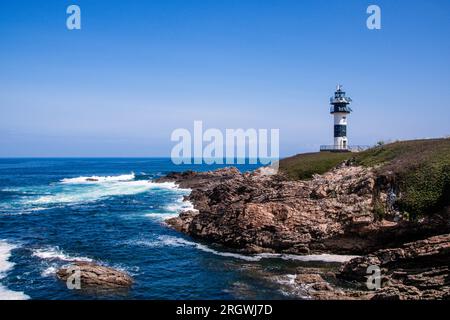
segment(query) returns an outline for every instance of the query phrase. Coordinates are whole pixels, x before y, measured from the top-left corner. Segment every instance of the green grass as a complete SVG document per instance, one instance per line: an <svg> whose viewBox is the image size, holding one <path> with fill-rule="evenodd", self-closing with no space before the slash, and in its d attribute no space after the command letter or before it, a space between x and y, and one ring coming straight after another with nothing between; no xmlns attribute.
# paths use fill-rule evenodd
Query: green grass
<svg viewBox="0 0 450 320"><path fill-rule="evenodd" d="M346 160L351 158L354 154L348 153L317 152L319 153L312 153L302 154L292 157L284 159L280 161L280 169L290 177L290 178L295 180L310 179L313 174L321 174L326 172Z"/></svg>
<svg viewBox="0 0 450 320"><path fill-rule="evenodd" d="M450 139L430 139L398 142L376 147L360 153L330 153L326 152L303 154L281 160L280 169L292 179L310 179L314 173L322 174L346 160L351 159L357 164L376 168L377 175L387 177L397 185L401 192L397 205L401 211L406 212L412 217L416 217L438 211L445 207L450 205Z"/></svg>

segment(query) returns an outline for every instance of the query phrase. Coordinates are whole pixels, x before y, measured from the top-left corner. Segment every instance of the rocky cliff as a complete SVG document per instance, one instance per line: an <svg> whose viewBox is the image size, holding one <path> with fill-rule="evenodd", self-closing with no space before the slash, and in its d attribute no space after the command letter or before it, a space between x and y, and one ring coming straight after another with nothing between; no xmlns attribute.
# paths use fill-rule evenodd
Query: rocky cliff
<svg viewBox="0 0 450 320"><path fill-rule="evenodd" d="M249 253L270 252L278 252L300 254L330 253L355 254L364 254L383 248L394 247L404 242L450 231L449 222L442 222L442 217L437 215L413 222L403 220L401 214L394 209L392 203L392 186L380 181L372 169L345 163L322 175L314 175L311 180L292 181L280 175L268 176L262 174L258 171L241 174L236 168L227 168L212 172L195 172L173 173L159 181L174 181L183 187L192 189L191 194L185 199L192 202L196 210L183 212L177 217L166 222L174 228L189 235ZM377 214L381 207L386 214L381 219Z"/></svg>
<svg viewBox="0 0 450 320"><path fill-rule="evenodd" d="M342 286L325 281L320 275L299 273L297 281L307 286L310 296L321 299L449 299L449 279L450 213L448 205L432 213L413 220L395 204L404 192L393 171L381 172L378 165L373 167L359 165L355 159L347 159L341 164L322 174L313 174L310 179L294 180L283 174L269 176L260 171L241 173L235 168L227 168L215 171L172 173L158 181L171 181L193 191L184 200L191 201L195 209L183 212L177 217L166 221L170 226L193 237L220 244L241 252L252 253L270 252L296 254L317 254L324 253L362 255L344 265L341 270L333 275L337 283L345 282L344 286L353 285L354 290L342 290ZM382 271L382 286L376 291L366 291L367 267L376 264Z"/></svg>

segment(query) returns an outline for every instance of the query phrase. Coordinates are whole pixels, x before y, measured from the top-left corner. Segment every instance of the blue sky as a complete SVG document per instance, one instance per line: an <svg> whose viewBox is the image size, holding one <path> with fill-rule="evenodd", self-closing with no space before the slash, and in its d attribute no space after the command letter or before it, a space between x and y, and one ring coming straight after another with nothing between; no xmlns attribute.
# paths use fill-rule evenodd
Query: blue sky
<svg viewBox="0 0 450 320"><path fill-rule="evenodd" d="M280 128L280 148L282 156L317 150L319 145L332 143L332 119L329 113L328 100L337 84L341 83L354 101L348 127L350 144L372 144L379 140L437 137L450 134L450 2L442 0L412 1L262 0L176 0L147 1L55 0L39 1L1 0L0 5L0 156L169 156L174 143L170 141L170 133L177 128L192 129L194 120L203 120L205 128ZM382 8L382 30L375 31L366 29L366 7L375 3ZM66 7L71 4L80 5L82 12L82 30L70 31L66 28Z"/></svg>

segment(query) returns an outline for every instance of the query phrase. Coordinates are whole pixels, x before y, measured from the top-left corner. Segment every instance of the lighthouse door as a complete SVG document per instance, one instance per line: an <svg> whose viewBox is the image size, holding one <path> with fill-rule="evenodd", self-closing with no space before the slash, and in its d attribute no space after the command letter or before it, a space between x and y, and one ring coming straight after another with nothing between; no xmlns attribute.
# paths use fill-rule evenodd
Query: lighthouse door
<svg viewBox="0 0 450 320"><path fill-rule="evenodd" d="M347 142L345 139L343 142L343 149L347 149Z"/></svg>

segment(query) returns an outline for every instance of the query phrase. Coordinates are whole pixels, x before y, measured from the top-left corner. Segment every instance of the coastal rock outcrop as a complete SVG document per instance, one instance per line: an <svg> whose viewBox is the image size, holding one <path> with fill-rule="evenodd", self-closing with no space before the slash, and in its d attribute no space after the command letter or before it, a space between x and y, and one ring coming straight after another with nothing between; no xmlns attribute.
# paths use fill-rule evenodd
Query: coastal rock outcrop
<svg viewBox="0 0 450 320"><path fill-rule="evenodd" d="M102 266L89 262L75 262L69 266L65 266L57 271L57 277L62 280L66 281L70 276L75 274L75 271L79 272L80 278L80 283L82 288L117 289L130 287L133 283L133 279L125 273L108 267Z"/></svg>
<svg viewBox="0 0 450 320"><path fill-rule="evenodd" d="M330 300L450 300L450 234L444 234L405 244L397 248L383 249L364 256L355 258L341 266L340 270L323 273L323 270L300 267L295 279L297 285L304 295L313 299ZM369 267L379 267L380 288L367 288L368 277L374 275ZM373 284L373 279L368 282Z"/></svg>
<svg viewBox="0 0 450 320"><path fill-rule="evenodd" d="M433 214L423 216L419 219L405 219L395 206L395 199L399 194L399 189L389 175L380 176L376 169L356 165L349 160L327 172L307 180L292 180L281 174L265 176L259 169L253 172L241 173L235 168L225 168L216 171L173 173L157 181L162 182L170 181L193 191L184 200L192 202L195 210L181 212L179 216L165 221L172 227L193 237L209 242L218 243L241 252L256 253L320 254L324 253L358 255L363 256L352 260L333 273L334 283L327 282L318 274L298 274L296 280L313 299L449 299L450 229L450 209L446 207ZM382 269L382 287L374 292L366 288L367 268L374 265Z"/></svg>
<svg viewBox="0 0 450 320"><path fill-rule="evenodd" d="M302 254L331 252L338 253L364 254L386 246L394 246L403 239L407 239L409 235L403 221L390 221L378 219L374 206L380 202L387 207L387 191L381 190L376 184L376 176L370 168L344 164L322 175L315 175L311 180L299 181L291 181L280 175L266 176L257 171L242 174L235 168L227 168L215 171L172 173L158 181L172 181L193 191L185 199L192 202L196 210L186 211L166 222L174 228L191 236L218 243L250 253L265 252L280 252Z"/></svg>
<svg viewBox="0 0 450 320"><path fill-rule="evenodd" d="M344 167L322 176L316 176L312 181L291 181L278 177L262 175L258 172L241 174L233 167L212 172L172 174L166 178L176 182L184 187L193 189L187 200L191 201L197 210L182 213L179 217L168 220L168 224L181 231L197 237L216 242L249 252L273 251L306 254L312 251L326 251L326 240L339 237L346 233L347 229L370 224L373 220L371 208L374 180L369 170L357 167ZM341 241L341 251L346 251L345 241Z"/></svg>
<svg viewBox="0 0 450 320"><path fill-rule="evenodd" d="M341 272L337 274L337 278L353 281L360 284L366 282L367 272L367 268L372 265L379 266L381 273L381 289L374 291L373 299L393 299L397 300L426 299L450 299L450 234L444 234L405 244L398 248L385 249L379 250L363 257L355 258L343 266Z"/></svg>

